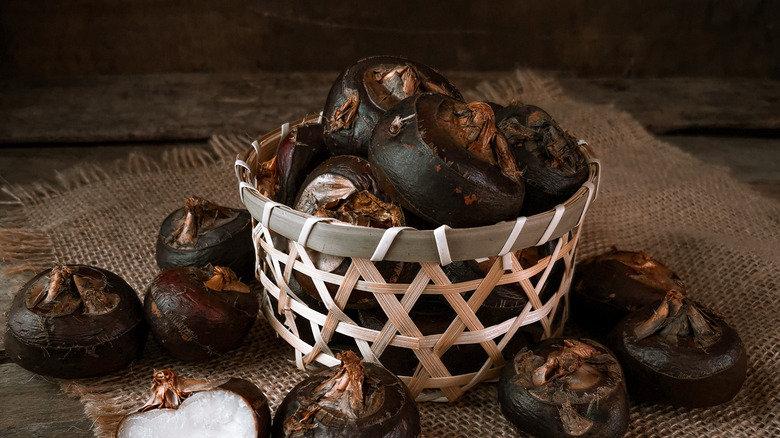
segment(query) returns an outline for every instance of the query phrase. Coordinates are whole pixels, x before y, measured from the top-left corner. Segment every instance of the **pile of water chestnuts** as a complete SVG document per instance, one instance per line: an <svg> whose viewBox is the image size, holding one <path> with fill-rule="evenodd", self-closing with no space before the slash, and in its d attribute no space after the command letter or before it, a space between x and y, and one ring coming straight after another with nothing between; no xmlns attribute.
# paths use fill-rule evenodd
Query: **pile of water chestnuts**
<svg viewBox="0 0 780 438"><path fill-rule="evenodd" d="M257 187L265 197L306 213L363 227L476 227L548 211L574 194L588 178L587 161L577 141L542 108L520 103L467 102L446 77L420 63L393 55L364 58L345 69L331 86L319 121L296 126L281 141L274 157L256 165ZM504 352L510 355L497 383L498 404L503 415L520 430L536 436L620 437L628 430L630 400L690 407L712 406L732 400L744 383L747 361L743 342L721 315L690 299L680 277L645 253L613 250L578 263L570 294L573 321L591 337L542 338L542 333L527 331ZM38 274L18 291L9 311L5 342L10 359L31 372L62 378L96 377L123 369L142 355L149 334L176 361L200 361L217 357L239 346L259 316L259 295L251 286L257 266L249 213L194 196L162 221L155 244L155 259L160 270L143 294L143 299L118 275L96 266L60 264ZM151 402L121 420L116 431L118 437L179 436L207 428L212 436L281 437L420 437L420 414L412 395L396 374L412 374L416 361L387 349L386 367L362 361L346 344L337 355L340 365L314 373L291 389L273 416L263 389L248 380L198 381L178 376L171 370L154 371ZM476 312L480 319L494 325L522 311L528 301L523 291L501 284ZM409 314L423 329L438 333L454 318L449 307L423 299ZM382 327L387 319L371 295L354 294L343 310L368 327ZM456 372L468 372L484 361L484 351L463 349L441 357ZM453 283L484 277L479 263L468 261L449 264L444 271ZM349 259L306 251L319 270L343 275L350 267ZM321 305L321 293L306 276L292 275L289 287L314 306ZM377 264L386 282L411 282L411 275L400 261ZM276 235L274 245L284 251L294 244ZM533 249L537 258L551 254L545 245ZM560 282L560 271L552 268L550 284ZM553 291L541 290L542 299Z"/></svg>
<svg viewBox="0 0 780 438"><path fill-rule="evenodd" d="M173 358L189 361L202 360L220 355L238 346L256 321L259 308L258 292L239 280L233 268L243 272L247 281L252 280L254 268L254 250L251 240L251 219L246 211L222 207L198 197L186 200L186 206L175 211L162 222L156 244L156 259L161 270L150 283L141 300L140 295L120 276L104 268L78 264L58 264L37 274L17 292L8 312L5 344L10 360L35 373L62 378L79 378L100 376L121 370L141 356L150 334Z"/></svg>
<svg viewBox="0 0 780 438"><path fill-rule="evenodd" d="M629 402L646 402L686 408L710 407L728 402L737 395L746 378L747 358L744 346L736 331L726 323L722 315L690 299L685 285L678 275L644 251L629 251L613 249L578 262L570 293L572 321L575 328L593 338L553 338L527 345L503 368L498 385L498 399L503 415L519 429L538 437L621 437L628 431Z"/></svg>
<svg viewBox="0 0 780 438"><path fill-rule="evenodd" d="M384 229L404 226L420 229L432 229L444 225L452 227L478 227L547 211L572 196L589 177L587 159L577 140L540 107L516 103L504 106L491 102L469 102L445 76L419 62L396 56L375 56L359 60L342 71L331 86L319 120L294 126L281 139L275 155L268 160L251 164L258 191L271 200L316 217L329 218L347 223ZM506 287L488 297L479 311L479 318L494 325L519 314L528 301L524 291ZM372 294L353 291L343 309L351 319L383 324L380 311L377 319L369 315L379 306ZM344 276L350 265L350 259L318 253L308 248L296 248L299 253L303 250L318 270ZM292 291L303 300L328 301L308 276L294 270L287 283ZM397 262L377 262L376 266L387 283L412 283L414 265ZM473 262L452 263L445 271L451 282L468 281L485 277ZM486 357L481 351L458 358L467 361L461 371L475 372ZM274 247L290 253L295 243L275 234ZM544 297L554 293L561 278L557 271L551 274ZM541 340L542 333L520 333L527 338L506 351L514 351L529 341ZM422 309L413 316L437 314L444 327L453 315ZM327 292L335 299L337 285L326 283ZM408 371L410 363L398 367Z"/></svg>
<svg viewBox="0 0 780 438"><path fill-rule="evenodd" d="M644 251L622 251L614 249L580 262L570 293L572 301L572 319L575 324L609 347L623 366L630 395L633 400L687 407L707 407L724 403L736 396L746 379L747 357L743 341L721 314L691 299L687 287L677 274Z"/></svg>
<svg viewBox="0 0 780 438"><path fill-rule="evenodd" d="M505 107L491 102L468 102L448 79L424 64L400 57L376 56L363 59L347 67L334 82L327 96L320 121L297 126L282 140L275 156L254 169L260 191L271 199L297 209L304 203L309 214L328 214L321 209L333 210L337 199L346 200L352 190L366 190L347 181L346 174L335 175L313 187L302 184L316 167L321 175L337 164L325 164L331 157L350 156L367 160L366 170L376 182L369 192L383 202L397 205L401 212L397 220L410 219L414 227L473 227L543 212L564 201L578 190L588 177L588 168L584 154L574 137L560 127L548 113L535 106L516 103ZM323 190L322 183L336 188L326 200L316 194ZM352 213L375 207L375 203L355 204Z"/></svg>

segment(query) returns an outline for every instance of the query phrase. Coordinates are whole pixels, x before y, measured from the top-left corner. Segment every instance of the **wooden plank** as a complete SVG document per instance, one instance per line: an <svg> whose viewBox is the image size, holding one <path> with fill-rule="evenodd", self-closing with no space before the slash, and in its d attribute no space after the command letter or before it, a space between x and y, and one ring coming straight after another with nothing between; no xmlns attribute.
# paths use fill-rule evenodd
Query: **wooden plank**
<svg viewBox="0 0 780 438"><path fill-rule="evenodd" d="M163 2L155 0L109 1L85 0L3 0L0 4L2 22L0 44L0 74L54 77L101 74L132 74L164 72L196 72L309 71L336 70L366 55L401 54L443 69L502 70L520 66L571 71L581 75L638 76L697 75L777 77L780 66L776 48L780 45L777 18L780 14L780 2L764 0L723 1L711 0L625 2L620 0L560 0L555 2L500 0L482 4L466 0L452 0L446 3L400 0L362 4L308 0L285 2L178 0Z"/></svg>
<svg viewBox="0 0 780 438"><path fill-rule="evenodd" d="M750 138L730 136L722 137L687 135L666 135L658 137L695 156L702 161L727 168L735 178L747 184L755 190L768 198L780 201L780 138Z"/></svg>
<svg viewBox="0 0 780 438"><path fill-rule="evenodd" d="M16 185L27 186L31 184L58 184L60 173L69 171L75 166L87 163L101 165L108 169L117 161L126 159L129 155L140 155L153 161L161 159L166 150L174 148L208 150L208 143L204 140L192 141L160 142L131 142L48 144L44 145L36 144L24 145L16 144L4 146L0 155L0 185ZM0 192L0 203L13 201L8 193Z"/></svg>
<svg viewBox="0 0 780 438"><path fill-rule="evenodd" d="M773 181L752 181L748 183L752 188L766 197L780 202L780 180L775 180Z"/></svg>
<svg viewBox="0 0 780 438"><path fill-rule="evenodd" d="M0 81L0 144L56 143L201 140L217 132L243 132L255 136L274 128L280 123L319 112L337 72L323 73L187 74L131 75L49 80L17 79ZM632 114L653 133L665 133L687 131L734 131L744 134L753 131L780 132L780 81L757 79L708 79L698 78L634 79L586 79L561 76L558 80L570 96L583 101L614 105ZM455 85L462 89L468 89L481 80L494 78L506 72L474 72L470 73L446 73Z"/></svg>
<svg viewBox="0 0 780 438"><path fill-rule="evenodd" d="M665 135L658 138L672 144L706 162L729 168L734 177L745 182L780 180L780 138L754 138L732 137L693 136L687 135Z"/></svg>
<svg viewBox="0 0 780 438"><path fill-rule="evenodd" d="M336 73L326 74L294 74L222 75L200 74L140 75L47 80L10 80L0 83L0 92L4 97L0 102L0 143L49 143L155 141L204 139L216 132L241 131L269 130L275 123L300 117L302 112L318 112Z"/></svg>
<svg viewBox="0 0 780 438"><path fill-rule="evenodd" d="M93 437L92 424L83 412L83 406L78 400L71 398L61 390L57 380L42 377L29 372L13 364L1 364L0 369L0 417L0 436L9 437Z"/></svg>
<svg viewBox="0 0 780 438"><path fill-rule="evenodd" d="M631 114L651 132L658 134L689 132L701 135L714 134L734 134L748 136L756 134L779 136L780 132L780 81L764 79L692 78L688 77L666 78L617 78L589 79L560 77L559 81L568 95L577 99L594 103L613 105Z"/></svg>
<svg viewBox="0 0 780 438"><path fill-rule="evenodd" d="M4 364L10 362L5 350L5 334L7 327L7 313L13 299L21 287L30 279L35 275L27 272L11 276L9 276L0 271L0 298L0 333L3 333L0 337L0 364Z"/></svg>
<svg viewBox="0 0 780 438"><path fill-rule="evenodd" d="M264 73L239 75L231 74L178 74L103 76L44 80L24 79L0 81L0 144L47 143L103 143L110 142L203 140L217 132L244 132L255 137L274 128L279 124L321 111L329 89L339 72L285 74ZM456 73L452 78L462 88L470 87L483 78L496 77L498 73Z"/></svg>

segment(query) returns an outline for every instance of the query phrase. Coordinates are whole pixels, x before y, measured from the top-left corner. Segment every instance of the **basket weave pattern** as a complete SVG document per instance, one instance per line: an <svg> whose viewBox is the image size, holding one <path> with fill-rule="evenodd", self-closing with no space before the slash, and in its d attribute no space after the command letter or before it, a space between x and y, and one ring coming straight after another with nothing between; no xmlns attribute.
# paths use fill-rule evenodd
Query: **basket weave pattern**
<svg viewBox="0 0 780 438"><path fill-rule="evenodd" d="M287 226L275 226L274 215L295 211L263 196L258 192L253 170L260 163L272 157L280 141L290 129L289 123L255 141L245 156L237 158L235 169L242 201L246 204L254 220L253 240L256 248L256 276L264 287L263 312L274 330L294 348L297 366L302 369L314 361L330 366L338 365L331 343L336 332L353 339L364 360L380 363L379 357L390 346L407 349L413 352L419 363L412 375L400 376L417 400L454 401L479 382L495 378L504 364L502 352L517 331L532 325L539 325L543 338L560 335L567 317L568 307L567 295L572 278L575 254L583 217L597 190L599 171L598 160L590 159L591 177L570 200L538 219L544 223L541 232L529 233L531 219L522 217L502 228L504 234L496 236L502 250L491 252L470 242L471 259L493 259L489 269L482 279L452 283L441 267L454 260L450 251L456 231L444 226L434 231L404 229L374 230L306 216L297 211L302 226L291 231ZM374 232L380 235L378 243L351 253L349 248L319 244L316 251L348 257L350 262L344 275L319 270L312 259L309 243L316 231L327 228L344 233ZM495 286L517 283L527 296L528 302L517 316L497 324L485 326L476 313ZM418 236L424 232L434 247L425 253L437 253L436 261L429 256L406 252L389 258L412 265L416 272L410 283L387 283L375 264L385 258L403 237ZM408 313L424 295L437 295L454 310L454 318L443 333L424 335ZM372 294L387 317L387 321L380 331L364 327L343 310L351 295L357 291ZM453 345L480 345L486 354L485 362L464 374L452 374L441 358ZM554 240L555 251L530 266L523 266L517 256L518 245L525 237L539 245ZM294 271L311 279L326 312L311 308L289 285ZM556 290L544 301L539 297L555 265L562 266L563 274ZM287 249L278 249L279 233L291 242ZM302 332L313 334L314 341L306 342L301 337ZM293 126L314 121L316 116L293 122ZM338 288L334 296L328 289L328 284ZM562 224L565 217L572 226ZM591 157L585 146L582 150Z"/></svg>

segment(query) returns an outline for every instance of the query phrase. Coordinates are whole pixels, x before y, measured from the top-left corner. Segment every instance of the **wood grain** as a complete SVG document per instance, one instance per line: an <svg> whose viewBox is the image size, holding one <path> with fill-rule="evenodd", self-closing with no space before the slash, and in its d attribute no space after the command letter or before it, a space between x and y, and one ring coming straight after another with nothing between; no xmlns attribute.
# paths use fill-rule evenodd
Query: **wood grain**
<svg viewBox="0 0 780 438"><path fill-rule="evenodd" d="M764 79L741 79L677 77L673 78L647 78L639 79L617 78L588 79L576 78L558 78L568 95L574 98L592 103L611 104L631 114L652 133L660 134L687 133L701 135L707 134L741 136L780 136L780 81Z"/></svg>
<svg viewBox="0 0 780 438"><path fill-rule="evenodd" d="M203 140L217 132L242 132L255 136L274 128L280 123L319 112L337 71L323 73L191 74L129 75L80 78L0 80L0 144L81 143L98 143ZM657 134L717 130L748 135L752 132L780 132L780 81L757 79L713 79L691 78L643 79L588 79L559 76L558 80L569 96L588 102L614 105L632 114L650 131ZM468 89L480 81L502 76L507 72L445 73L459 89Z"/></svg>
<svg viewBox="0 0 780 438"><path fill-rule="evenodd" d="M259 70L283 72L337 70L365 56L381 54L404 55L444 70L503 70L517 66L568 71L585 76L641 77L660 76L778 77L780 62L776 49L780 44L777 19L780 14L780 3L770 0L749 0L727 2L711 0L625 2L618 0L560 0L555 2L498 0L486 4L467 0L452 0L446 3L403 0L388 2L329 2L318 0L287 2L176 0L163 2L152 0L72 0L65 2L53 0L5 0L0 3L0 75L50 77L188 72L250 73Z"/></svg>
<svg viewBox="0 0 780 438"><path fill-rule="evenodd" d="M84 414L82 405L78 400L71 398L61 390L59 382L55 379L48 379L29 372L13 364L1 364L0 370L0 437L66 437L71 438L92 437L91 423Z"/></svg>

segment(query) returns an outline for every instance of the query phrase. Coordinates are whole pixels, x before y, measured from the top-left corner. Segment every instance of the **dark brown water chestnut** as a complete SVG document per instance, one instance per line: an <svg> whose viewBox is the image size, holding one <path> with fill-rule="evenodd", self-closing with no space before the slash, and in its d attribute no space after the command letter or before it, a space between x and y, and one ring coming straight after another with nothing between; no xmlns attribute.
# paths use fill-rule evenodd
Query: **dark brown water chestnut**
<svg viewBox="0 0 780 438"><path fill-rule="evenodd" d="M228 268L209 265L203 268L185 267L170 268L157 275L148 288L144 301L144 313L150 325L152 334L156 341L175 358L190 361L202 360L219 355L238 346L253 325L258 314L259 304L257 293L238 280L233 272Z"/></svg>
<svg viewBox="0 0 780 438"><path fill-rule="evenodd" d="M8 313L7 330L5 336L5 348L10 360L35 373L61 378L79 378L103 375L122 369L141 356L148 337L149 329L143 315L141 303L135 291L119 276L104 269L83 265L59 265L38 274L23 286L14 299Z"/></svg>
<svg viewBox="0 0 780 438"><path fill-rule="evenodd" d="M287 284L292 292L309 308L322 314L327 315L329 311L326 305L303 290L293 274L291 275ZM314 345L316 341L314 332L310 324L302 319L296 320L297 336L309 345ZM353 337L334 331L328 343L329 348L334 351L335 346L352 346L356 345ZM352 320L357 320L358 317L357 310L347 308L342 311ZM281 324L287 324L285 315L273 311L273 316ZM271 309L278 309L278 300L269 294L268 298L271 305ZM322 327L318 327L320 335Z"/></svg>
<svg viewBox="0 0 780 438"><path fill-rule="evenodd" d="M276 171L278 175L278 190L273 199L288 206L292 206L304 180L318 165L328 159L330 155L323 140L323 126L319 123L310 123L294 127L290 132L280 143L275 157L276 163Z"/></svg>
<svg viewBox="0 0 780 438"><path fill-rule="evenodd" d="M575 138L561 128L546 111L532 105L516 104L505 107L496 113L496 124L511 146L511 153L515 158L526 187L525 200L522 211L523 215L530 215L546 211L565 201L576 192L587 179L589 172L587 162Z"/></svg>
<svg viewBox="0 0 780 438"><path fill-rule="evenodd" d="M369 146L368 156L379 185L397 202L434 226L445 224L455 227L469 227L492 224L517 217L523 202L524 186L505 138L496 128L492 110L488 104L480 102L465 103L441 94L425 93L406 98L386 112L377 122Z"/></svg>
<svg viewBox="0 0 780 438"><path fill-rule="evenodd" d="M295 209L314 216L331 218L354 225L384 228L405 225L403 214L399 206L393 204L379 186L374 178L368 160L359 157L347 155L333 156L319 166L306 178L296 199ZM323 271L344 275L351 261L347 258L306 250L317 268ZM393 282L397 280L403 268L403 263L395 262L380 262L376 265L387 282ZM372 293L353 291L347 305L352 308L358 308L377 305ZM319 299L319 294L309 276L294 271L295 278L304 290L312 296ZM335 295L338 285L328 284L331 295Z"/></svg>
<svg viewBox="0 0 780 438"><path fill-rule="evenodd" d="M335 155L352 155L365 156L372 130L380 116L404 98L423 92L435 92L445 94L457 99L462 99L458 90L444 77L430 68L420 63L398 57L378 56L363 59L344 70L334 82L327 96L323 113L324 137L330 151Z"/></svg>
<svg viewBox="0 0 780 438"><path fill-rule="evenodd" d="M520 314L528 302L527 295L521 287L516 284L496 285L477 310L476 314L483 326L487 327L501 323ZM441 267L442 269L452 283L460 283L475 280L482 280L486 274L474 260L467 261L457 261ZM521 327L514 335L513 339L509 341L502 351L505 357L513 357L516 352L524 346L541 339L543 334L539 324L532 324ZM467 356L458 358L469 363L484 363L488 356L482 348L478 346L479 350L470 352ZM472 366L468 372L477 371ZM471 295L470 291L465 298L468 299ZM498 338L496 342L502 340Z"/></svg>
<svg viewBox="0 0 780 438"><path fill-rule="evenodd" d="M577 263L570 293L573 322L588 332L592 338L603 341L611 330L628 314L648 305L656 303L664 298L669 290L674 289L684 290L685 286L680 278L667 267L643 251L623 251L613 248L605 253L589 258Z"/></svg>
<svg viewBox="0 0 780 438"><path fill-rule="evenodd" d="M477 314L485 323L496 324L518 315L528 303L528 296L524 289L517 283L497 285L483 303ZM539 260L551 255L555 248L555 241L539 246L527 248L518 251L514 254L522 267L527 269L537 264ZM540 300L545 303L559 288L564 269L563 263L559 261L554 263L539 294ZM479 269L483 276L487 274L493 264L497 262L497 257L489 257L486 261L476 264L470 263ZM543 273L539 273L529 279L534 287L540 279ZM476 274L476 270L472 266L469 270L472 277Z"/></svg>
<svg viewBox="0 0 780 438"><path fill-rule="evenodd" d="M493 110L494 115L500 110L504 108L504 105L499 104L495 102L489 101L484 102Z"/></svg>
<svg viewBox="0 0 780 438"><path fill-rule="evenodd" d="M743 344L736 331L714 312L705 309L676 290L671 290L661 302L638 310L623 319L609 336L609 344L622 364L627 377L628 387L633 400L688 407L706 407L721 404L731 400L738 392L746 379L747 358Z"/></svg>
<svg viewBox="0 0 780 438"><path fill-rule="evenodd" d="M476 314L485 326L498 324L521 314L529 301L527 292L518 282L496 286L481 305ZM513 357L519 349L531 343L540 341L544 336L544 330L541 324L528 324L520 328L513 338L505 347L503 351L505 357ZM564 266L562 260L554 263L539 293L541 303L547 303L559 289L564 271ZM551 255L555 247L554 242L549 242L541 246L528 248L516 252L516 256L524 268L535 265L540 259ZM554 321L558 322L562 321L565 306L561 303L557 306ZM488 262L478 265L479 269L485 274L496 258L492 257ZM539 273L529 279L534 287L543 275Z"/></svg>
<svg viewBox="0 0 780 438"><path fill-rule="evenodd" d="M254 276L255 254L251 234L251 216L248 211L224 207L199 197L191 197L185 201L185 206L172 212L161 225L156 244L156 259L158 267L162 270L180 266L202 267L208 264L227 267L247 281Z"/></svg>
<svg viewBox="0 0 780 438"><path fill-rule="evenodd" d="M276 438L285 437L390 437L397 438L421 436L420 418L417 406L407 388L400 379L386 369L374 364L362 362L354 352L346 351L337 355L342 365L321 371L302 381L289 392L277 409L273 421L272 436Z"/></svg>
<svg viewBox="0 0 780 438"><path fill-rule="evenodd" d="M498 385L498 399L503 415L519 429L536 437L621 437L627 432L629 418L628 394L620 364L610 351L597 342L586 339L549 339L519 351L513 361L503 368Z"/></svg>
<svg viewBox="0 0 780 438"><path fill-rule="evenodd" d="M364 191L384 202L389 202L390 198L382 191L371 170L371 165L365 158L349 155L341 155L329 158L314 169L302 183L294 204L294 209L310 214L314 214L323 207L331 206L355 193Z"/></svg>
<svg viewBox="0 0 780 438"><path fill-rule="evenodd" d="M434 335L444 333L456 317L456 313L450 306L435 298L435 299L420 300L408 314L423 336ZM452 375L471 373L476 372L489 357L481 345L477 344L457 344L450 347L441 357L442 361ZM379 359L383 366L395 374L405 376L413 376L420 362L413 350L401 347L387 346ZM358 320L363 327L379 331L384 327L388 319L383 309L379 308L359 310Z"/></svg>
<svg viewBox="0 0 780 438"><path fill-rule="evenodd" d="M280 142L275 155L270 159L257 165L254 171L256 178L256 186L262 195L277 202L293 207L295 202L295 198L305 178L320 164L331 156L324 143L321 123L307 123L293 127ZM282 236L276 233L272 233L273 244L277 249L284 250L287 245L287 240Z"/></svg>
<svg viewBox="0 0 780 438"><path fill-rule="evenodd" d="M200 436L207 436L211 438L264 438L270 436L271 412L267 398L262 390L247 380L231 378L222 383L217 383L187 379L175 374L171 369L155 371L152 386L152 396L150 401L138 411L125 416L118 425L116 434L117 438L165 437Z"/></svg>

